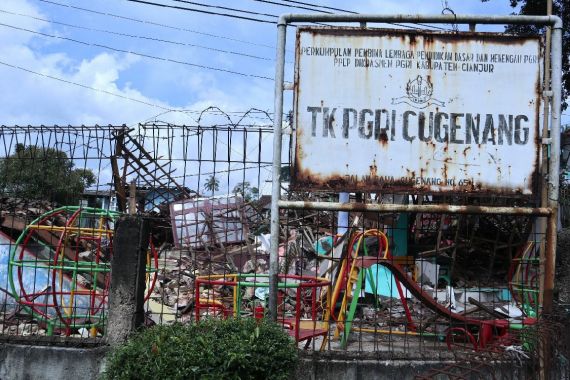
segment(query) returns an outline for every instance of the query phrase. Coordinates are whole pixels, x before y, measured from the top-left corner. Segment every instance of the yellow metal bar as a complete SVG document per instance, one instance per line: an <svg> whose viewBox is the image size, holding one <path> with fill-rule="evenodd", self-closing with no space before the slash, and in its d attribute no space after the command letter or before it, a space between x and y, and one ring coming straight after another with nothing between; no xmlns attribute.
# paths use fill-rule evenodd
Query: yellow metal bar
<svg viewBox="0 0 570 380"><path fill-rule="evenodd" d="M146 268L150 268L151 260L151 252L149 251L147 251L146 262ZM150 286L150 271L145 271L145 281L147 284L147 289L148 291L148 286Z"/></svg>
<svg viewBox="0 0 570 380"><path fill-rule="evenodd" d="M223 308L223 303L220 301L213 299L212 300L208 299L200 298L199 301L201 303L212 305L222 306Z"/></svg>
<svg viewBox="0 0 570 380"><path fill-rule="evenodd" d="M84 233L87 235L98 233L107 233L111 231L110 229L95 228L75 227L62 227L58 226L40 225L28 225L28 229L39 230L57 231L58 232L62 231L64 232L68 231L73 232L79 232Z"/></svg>
<svg viewBox="0 0 570 380"><path fill-rule="evenodd" d="M322 351L325 349L327 341L328 341L328 335L330 324L330 312L332 305L331 306L332 298L332 286L329 284L326 289L327 291L327 306L324 310L323 320L325 329L327 330L327 334L323 336L323 340L321 344L320 351Z"/></svg>
<svg viewBox="0 0 570 380"><path fill-rule="evenodd" d="M233 274L217 274L196 276L196 279L203 280L213 280L224 279L228 278L231 281L239 282L237 278L240 274L231 273ZM311 281L315 280L319 282L330 282L330 279L322 277L310 277ZM258 273L255 277L250 275L245 273L240 275L243 277L250 277L265 278L269 277L261 277ZM265 283L264 281L259 283ZM292 280L297 280L296 278Z"/></svg>
<svg viewBox="0 0 570 380"><path fill-rule="evenodd" d="M340 326L343 325L348 301L352 294L352 289L354 282L358 279L359 269L356 265L359 250L363 240L368 236L371 235L379 236L384 238L386 242L385 258L388 253L388 240L384 234L380 231L375 229L365 231L358 239L356 248L353 252L352 258L354 259L351 266L347 281L346 288L337 320L339 323L335 331L334 337L337 338L340 336ZM341 268L341 272L344 268L345 260ZM348 247L349 251L352 247Z"/></svg>
<svg viewBox="0 0 570 380"><path fill-rule="evenodd" d="M382 334L403 335L424 336L428 336L431 334L424 334L416 332L411 331L389 330L378 329L366 328L361 328L353 327L352 330L358 332L377 333Z"/></svg>
<svg viewBox="0 0 570 380"><path fill-rule="evenodd" d="M103 238L102 237L102 229L103 231L102 226L104 225L103 222L104 220L102 215L99 219L99 225L98 225L100 233L99 231L99 239Z"/></svg>
<svg viewBox="0 0 570 380"><path fill-rule="evenodd" d="M238 286L233 286L233 303L234 317L237 317L238 315L238 307L237 303L238 297ZM236 281L236 279L233 280Z"/></svg>
<svg viewBox="0 0 570 380"><path fill-rule="evenodd" d="M74 296L74 292L72 289L70 292L70 301L68 309L67 313L66 311L67 316L71 317L72 315L73 308ZM65 308L64 309L65 311Z"/></svg>
<svg viewBox="0 0 570 380"><path fill-rule="evenodd" d="M235 275L233 274L214 274L210 275L207 275L197 276L196 279L205 280L219 279L228 278L228 277L230 278Z"/></svg>
<svg viewBox="0 0 570 380"><path fill-rule="evenodd" d="M361 268L356 267L357 262L358 252L360 251L360 247L365 238L372 235L383 239L386 245L383 259L388 258L389 252L389 241L386 235L381 231L377 229L372 229L364 232L358 239L357 246L353 253L353 260L347 281L345 292L337 320L338 324L334 334L334 339L339 338L341 331L341 329L344 330L344 322L348 301L351 295L357 297L360 295L352 295L352 290L354 283L358 278ZM341 269L342 271L346 260L344 260ZM352 247L348 247L349 251ZM334 308L334 305L330 306Z"/></svg>

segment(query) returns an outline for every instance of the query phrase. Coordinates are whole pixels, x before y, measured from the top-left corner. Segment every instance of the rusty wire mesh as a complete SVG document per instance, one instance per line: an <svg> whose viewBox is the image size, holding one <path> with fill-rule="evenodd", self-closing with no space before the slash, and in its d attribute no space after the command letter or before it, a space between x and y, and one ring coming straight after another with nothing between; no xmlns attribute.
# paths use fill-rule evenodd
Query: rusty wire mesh
<svg viewBox="0 0 570 380"><path fill-rule="evenodd" d="M191 323L198 318L235 316L261 318L267 314L272 140L271 115L258 110L232 114L212 107L197 115L195 125L178 126L158 121L129 128L125 126L65 127L2 127L0 169L2 225L2 254L0 264L0 335L7 337L31 336L38 341L45 335L80 338L85 341L105 335L106 285L114 219L122 212L135 212L152 221L152 233L147 262L146 325L180 322ZM518 216L351 212L346 226L339 225L339 212L307 210L281 210L278 319L301 347L313 350L327 350L379 359L429 359L456 363L445 370L450 378L492 373L498 364L512 365L512 378L544 369L546 361L560 363L561 357L567 357L567 342L554 338L563 326L557 319L537 319L543 262L538 252L543 237L532 228L537 218ZM461 204L533 206L529 199L353 193L350 202ZM312 201L338 201L338 193L288 191L289 157L284 153L281 175L284 180L282 192L285 199ZM83 228L83 236L61 236L61 227L67 226L76 210L104 210L108 231L101 228L99 211L86 212L73 226ZM81 305L62 284L69 279L77 283L75 293L101 303L99 310L80 313ZM58 254L89 269L79 273L44 264ZM35 222L35 227L24 266L20 236ZM42 315L29 309L32 304L53 310ZM18 272L31 283L21 285ZM508 317L516 329L504 326ZM39 235L37 231L48 231L52 236ZM442 373L423 373L424 378ZM64 206L65 213L52 214ZM23 298L22 288L32 296Z"/></svg>

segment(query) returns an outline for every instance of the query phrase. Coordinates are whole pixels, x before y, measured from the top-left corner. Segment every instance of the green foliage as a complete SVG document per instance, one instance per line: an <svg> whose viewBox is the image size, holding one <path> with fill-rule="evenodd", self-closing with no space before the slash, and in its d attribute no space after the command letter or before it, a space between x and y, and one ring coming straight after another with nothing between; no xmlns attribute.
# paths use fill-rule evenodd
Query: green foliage
<svg viewBox="0 0 570 380"><path fill-rule="evenodd" d="M233 190L234 194L242 196L244 200L248 202L257 199L259 196L259 189L256 187L251 187L251 186L250 182L246 181L245 182L241 182L236 185Z"/></svg>
<svg viewBox="0 0 570 380"><path fill-rule="evenodd" d="M214 175L210 176L204 185L204 189L207 191L215 192L219 190L219 181Z"/></svg>
<svg viewBox="0 0 570 380"><path fill-rule="evenodd" d="M279 325L264 321L260 322L253 319L238 319L218 320L210 319L191 325L180 324L156 326L136 334L127 342L110 353L107 359L107 366L102 380L154 379L288 379L297 364L297 349L295 344Z"/></svg>
<svg viewBox="0 0 570 380"><path fill-rule="evenodd" d="M68 158L65 152L52 148L43 148L35 146L26 146L17 143L15 153L0 161L0 187L4 193L13 196L30 199L40 199L52 201L65 205L76 205L84 189L96 183L96 175L89 169L76 169L72 160Z"/></svg>
<svg viewBox="0 0 570 380"><path fill-rule="evenodd" d="M291 169L290 165L284 165L286 166L282 166L280 169L281 180L284 182L289 182L291 179Z"/></svg>

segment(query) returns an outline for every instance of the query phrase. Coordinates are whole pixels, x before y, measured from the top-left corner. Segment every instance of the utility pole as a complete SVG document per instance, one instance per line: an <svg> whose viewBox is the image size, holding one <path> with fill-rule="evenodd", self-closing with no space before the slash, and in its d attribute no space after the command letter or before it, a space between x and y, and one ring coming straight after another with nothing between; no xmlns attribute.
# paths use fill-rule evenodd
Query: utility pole
<svg viewBox="0 0 570 380"><path fill-rule="evenodd" d="M546 29L544 63L544 84L543 93L544 107L543 111L542 148L541 176L542 183L541 202L541 206L548 207L549 180L548 169L549 154L560 154L560 152L550 151L546 148L551 144L546 144L549 140L547 139L558 138L549 134L550 120L550 107L553 98L551 92L551 37L552 27L547 25ZM543 304L545 287L545 265L547 259L553 260L546 257L545 243L546 241L547 223L546 218L541 218L538 230L542 236L539 255L541 263L540 267L539 304L542 308ZM548 337L539 343L542 352L540 356L539 373L539 378L547 380L550 376L550 372L548 366L551 355L550 346L552 337ZM547 16L552 15L552 0L547 0ZM553 310L545 310L550 313Z"/></svg>
<svg viewBox="0 0 570 380"><path fill-rule="evenodd" d="M550 94L551 88L550 84L551 76L551 26L546 26L544 64L544 79L543 98L544 102L543 115L542 142L541 146L542 150L541 171L540 169L542 183L541 200L541 207L548 207L548 159L549 153L546 142L555 136L550 136L549 129L550 104L552 98ZM546 226L546 218L541 218L538 227L538 231L541 235L540 254L541 263L545 264L545 248ZM541 264L541 269L539 299L539 304L542 305L542 301L544 289L544 268ZM547 0L547 7L546 12L548 16L552 15L552 0ZM555 152L550 152L550 154L560 154Z"/></svg>

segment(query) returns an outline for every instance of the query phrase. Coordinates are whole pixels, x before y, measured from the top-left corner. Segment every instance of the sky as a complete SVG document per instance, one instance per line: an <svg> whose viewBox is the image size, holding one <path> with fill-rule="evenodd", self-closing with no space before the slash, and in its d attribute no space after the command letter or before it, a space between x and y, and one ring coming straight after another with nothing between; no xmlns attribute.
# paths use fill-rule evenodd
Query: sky
<svg viewBox="0 0 570 380"><path fill-rule="evenodd" d="M265 23L150 5L122 0L3 0L0 5L0 92L3 100L0 104L1 123L5 125L98 124L135 124L155 117L175 123L193 123L192 112L181 113L176 110L200 111L210 106L217 106L225 111L238 112L254 108L273 112L276 28L274 23ZM353 11L370 13L439 14L446 2L441 0L402 0L308 1L304 2ZM282 6L256 0L194 2L190 4L173 0L156 0L157 3L273 21L274 17L243 13L195 5L200 3L221 7L229 7L261 14L276 15L293 12L315 13L293 7L294 3L277 0ZM512 12L507 0L494 0L484 3L478 0L448 0L446 5L458 14L508 14ZM293 28L289 28L286 79L292 79ZM570 122L570 116L566 115L564 121ZM286 102L285 108L292 106Z"/></svg>
<svg viewBox="0 0 570 380"><path fill-rule="evenodd" d="M295 6L306 7L298 2L283 0L197 1L179 0L147 0L154 3L178 7L170 8L124 0L1 0L0 5L0 97L0 125L122 125L135 126L141 122L158 120L176 124L196 124L200 111L215 106L234 116L253 108L273 113L276 27L274 15L286 13L315 13ZM304 0L327 12L335 8L362 13L440 14L446 5L457 14L509 14L513 12L508 0L491 0L484 3L479 0L381 0L328 1ZM290 27L287 40L286 79L290 81L293 75L294 28ZM186 10L181 7L202 11L229 14L242 18L229 17ZM479 31L503 31L503 26L483 27ZM292 99L287 95L283 111L292 110ZM564 114L562 123L570 123L570 114ZM107 166L104 182L108 181L110 173ZM384 23L373 26L394 27ZM266 118L259 123L272 124ZM229 10L224 8L237 8L243 12ZM452 25L439 25L450 30ZM243 18L265 20L260 22Z"/></svg>

